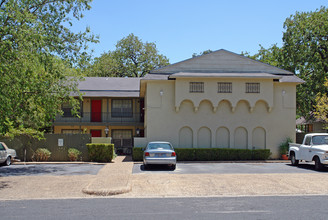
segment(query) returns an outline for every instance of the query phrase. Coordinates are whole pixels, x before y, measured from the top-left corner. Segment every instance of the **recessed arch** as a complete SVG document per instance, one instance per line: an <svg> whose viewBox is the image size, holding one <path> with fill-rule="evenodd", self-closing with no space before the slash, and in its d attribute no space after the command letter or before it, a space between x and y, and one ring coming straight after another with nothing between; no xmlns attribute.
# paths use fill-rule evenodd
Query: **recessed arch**
<svg viewBox="0 0 328 220"><path fill-rule="evenodd" d="M263 112L263 107L265 108L266 112L269 112L271 108L269 105L270 104L266 101L261 99L262 100L257 100L254 106L254 110L261 111Z"/></svg>
<svg viewBox="0 0 328 220"><path fill-rule="evenodd" d="M179 108L179 112L193 112L194 107L194 103L190 100L188 99L183 100L180 104Z"/></svg>
<svg viewBox="0 0 328 220"><path fill-rule="evenodd" d="M230 148L230 132L228 128L224 127L219 127L216 132L216 147L219 148Z"/></svg>
<svg viewBox="0 0 328 220"><path fill-rule="evenodd" d="M238 112L239 111L243 113L247 112L249 113L251 109L251 106L249 101L245 100L239 100L236 104L235 108L235 112Z"/></svg>
<svg viewBox="0 0 328 220"><path fill-rule="evenodd" d="M211 146L211 130L207 127L204 126L204 127L199 128L198 132L197 133L197 147L200 148L210 148Z"/></svg>
<svg viewBox="0 0 328 220"><path fill-rule="evenodd" d="M247 149L248 143L248 133L246 128L242 127L239 127L235 129L234 136L234 148L243 149Z"/></svg>
<svg viewBox="0 0 328 220"><path fill-rule="evenodd" d="M179 132L179 147L184 148L192 148L193 146L193 132L191 128L187 126L183 127L182 127Z"/></svg>
<svg viewBox="0 0 328 220"><path fill-rule="evenodd" d="M198 108L198 112L209 113L213 111L213 104L210 100L206 99L205 99L201 101L198 106L199 106Z"/></svg>
<svg viewBox="0 0 328 220"><path fill-rule="evenodd" d="M231 100L223 99L221 100L220 100L217 107L217 111L223 112L227 113L232 111L232 103L229 101Z"/></svg>
<svg viewBox="0 0 328 220"><path fill-rule="evenodd" d="M257 128L253 129L252 136L252 147L255 149L266 149L266 132L264 128L262 127L255 127Z"/></svg>

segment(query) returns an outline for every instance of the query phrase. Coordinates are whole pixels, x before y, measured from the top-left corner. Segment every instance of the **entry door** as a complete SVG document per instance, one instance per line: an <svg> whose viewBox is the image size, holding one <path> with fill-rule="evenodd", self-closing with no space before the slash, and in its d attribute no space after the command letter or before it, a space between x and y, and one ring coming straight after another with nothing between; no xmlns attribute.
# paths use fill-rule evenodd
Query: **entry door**
<svg viewBox="0 0 328 220"><path fill-rule="evenodd" d="M101 130L90 130L91 136L94 137L101 137Z"/></svg>
<svg viewBox="0 0 328 220"><path fill-rule="evenodd" d="M100 100L91 100L91 122L101 122L102 120L101 113L102 107L102 103L101 105L102 101Z"/></svg>
<svg viewBox="0 0 328 220"><path fill-rule="evenodd" d="M112 130L112 142L113 142L116 149L125 147L130 148L132 148L132 130Z"/></svg>

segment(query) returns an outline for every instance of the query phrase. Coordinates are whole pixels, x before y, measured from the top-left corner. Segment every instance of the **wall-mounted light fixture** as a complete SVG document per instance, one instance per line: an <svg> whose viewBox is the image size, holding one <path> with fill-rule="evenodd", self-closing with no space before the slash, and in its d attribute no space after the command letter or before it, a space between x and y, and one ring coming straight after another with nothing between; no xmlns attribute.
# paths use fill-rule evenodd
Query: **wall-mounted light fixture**
<svg viewBox="0 0 328 220"><path fill-rule="evenodd" d="M164 93L163 90L160 90L160 96L163 96Z"/></svg>
<svg viewBox="0 0 328 220"><path fill-rule="evenodd" d="M284 89L282 92L282 95L285 95L286 93L286 91Z"/></svg>
<svg viewBox="0 0 328 220"><path fill-rule="evenodd" d="M108 137L109 129L107 126L104 130L106 135L106 137Z"/></svg>
<svg viewBox="0 0 328 220"><path fill-rule="evenodd" d="M136 136L138 136L139 138L140 133L140 129L138 128L136 128Z"/></svg>

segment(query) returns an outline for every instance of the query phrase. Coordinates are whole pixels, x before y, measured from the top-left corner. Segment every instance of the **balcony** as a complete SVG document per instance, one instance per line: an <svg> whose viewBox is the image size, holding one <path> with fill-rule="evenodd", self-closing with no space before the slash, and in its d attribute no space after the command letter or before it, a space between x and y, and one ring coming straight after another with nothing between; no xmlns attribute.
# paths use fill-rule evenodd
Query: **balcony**
<svg viewBox="0 0 328 220"><path fill-rule="evenodd" d="M54 125L104 125L109 123L112 125L132 125L134 126L139 125L143 125L144 121L144 118L142 113L120 112L83 112L80 118L79 117L75 117L68 114L64 114L63 116L57 116L55 120L54 121Z"/></svg>

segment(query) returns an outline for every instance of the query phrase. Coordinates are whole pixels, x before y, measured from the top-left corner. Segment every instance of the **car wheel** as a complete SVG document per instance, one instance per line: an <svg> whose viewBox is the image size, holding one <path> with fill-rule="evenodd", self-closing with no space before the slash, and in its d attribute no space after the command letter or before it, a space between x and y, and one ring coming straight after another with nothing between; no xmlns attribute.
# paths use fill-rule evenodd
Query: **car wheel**
<svg viewBox="0 0 328 220"><path fill-rule="evenodd" d="M317 157L316 156L314 160L315 162L315 170L319 171L319 169L320 171L323 167L322 163L321 163L319 158Z"/></svg>
<svg viewBox="0 0 328 220"><path fill-rule="evenodd" d="M296 160L296 158L294 154L291 154L290 158L291 162L291 163L293 166L297 166L299 164L299 160Z"/></svg>
<svg viewBox="0 0 328 220"><path fill-rule="evenodd" d="M176 165L174 164L175 165L171 165L171 170L175 170L176 169Z"/></svg>
<svg viewBox="0 0 328 220"><path fill-rule="evenodd" d="M11 157L7 157L6 162L5 160L5 165L8 166L12 165L11 164Z"/></svg>

